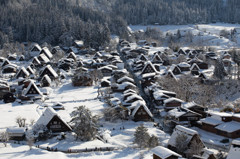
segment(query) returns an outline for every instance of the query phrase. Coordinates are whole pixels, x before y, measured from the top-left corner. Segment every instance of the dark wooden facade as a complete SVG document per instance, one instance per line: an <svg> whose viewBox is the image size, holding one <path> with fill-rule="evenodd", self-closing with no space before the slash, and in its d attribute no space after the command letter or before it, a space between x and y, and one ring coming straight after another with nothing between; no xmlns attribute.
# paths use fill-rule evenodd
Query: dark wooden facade
<svg viewBox="0 0 240 159"><path fill-rule="evenodd" d="M47 128L53 132L53 133L58 132L62 132L71 131L71 128L65 123L56 115L49 121L48 125L47 123Z"/></svg>

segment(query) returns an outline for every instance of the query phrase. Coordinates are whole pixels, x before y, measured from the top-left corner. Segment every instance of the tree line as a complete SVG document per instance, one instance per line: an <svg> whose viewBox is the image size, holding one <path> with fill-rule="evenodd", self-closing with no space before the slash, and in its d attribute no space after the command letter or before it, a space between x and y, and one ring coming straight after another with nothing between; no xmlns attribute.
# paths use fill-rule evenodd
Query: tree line
<svg viewBox="0 0 240 159"><path fill-rule="evenodd" d="M86 45L91 47L96 48L109 42L110 36L112 34L120 35L121 38L126 38L128 35L127 24L159 24L163 25L168 24L188 24L218 22L216 21L236 23L240 22L240 1L234 0L229 0L225 1L221 0L164 0L109 0L92 0L90 1L76 0L2 0L0 3L0 47L2 47L4 43L9 43L17 41L22 42L29 41L42 43L45 42L52 44L56 44L69 45L73 39L81 39L85 41Z"/></svg>

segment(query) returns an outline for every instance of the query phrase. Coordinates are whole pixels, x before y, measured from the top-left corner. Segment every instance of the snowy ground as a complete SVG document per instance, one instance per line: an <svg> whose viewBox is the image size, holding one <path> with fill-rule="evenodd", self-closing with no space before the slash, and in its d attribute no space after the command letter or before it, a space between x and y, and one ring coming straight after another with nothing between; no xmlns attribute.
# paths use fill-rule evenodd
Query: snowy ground
<svg viewBox="0 0 240 159"><path fill-rule="evenodd" d="M51 158L55 157L62 158L107 158L139 158L141 150L134 148L133 142L133 138L136 127L142 123L149 129L149 133L158 136L162 140L169 139L170 136L158 129L154 127L152 122L137 122L130 121L106 122L100 119L101 130L106 132L104 136L104 140L107 140L107 143L97 140L86 142L76 141L74 137L70 134L67 133L66 140L58 141L55 137L45 141L38 142L35 144L43 147L47 147L65 151L69 149L80 149L100 147L112 147L121 149L110 152L94 152L75 154L66 154L58 152L50 152L34 148L34 149L29 151L28 146L10 144L7 148L3 147L3 144L0 144L0 158L22 158L26 159L31 158ZM43 103L33 104L24 104L22 105L18 103L8 104L1 103L0 106L1 113L0 118L0 132L11 126L18 126L15 122L16 117L20 116L26 118L28 124L32 118L36 121L44 110L44 105L51 105L56 102L61 102L65 105L65 110L59 110L58 112L61 117L67 121L71 120L70 114L76 106L84 105L91 110L93 114L101 116L102 111L106 105L97 99L97 87L73 87L70 80L67 80L63 85L53 89L49 99ZM151 153L143 149L145 158L151 158Z"/></svg>
<svg viewBox="0 0 240 159"><path fill-rule="evenodd" d="M194 36L193 41L192 43L184 43L184 46L192 46L196 44L203 46L210 46L214 47L219 50L223 50L228 49L235 47L239 47L240 45L240 37L238 36L236 37L236 41L234 42L226 38L222 37L219 36L220 31L224 29L228 31L229 31L235 28L239 28L240 24L235 24L219 23L216 23L212 24L200 24L192 25L194 24L188 25L149 25L145 26L139 25L131 25L129 26L132 31L142 30L146 30L147 27L154 28L158 28L162 31L164 35L168 32L170 32L174 34L176 34L179 29L183 33L187 33L185 32L190 31L192 32Z"/></svg>

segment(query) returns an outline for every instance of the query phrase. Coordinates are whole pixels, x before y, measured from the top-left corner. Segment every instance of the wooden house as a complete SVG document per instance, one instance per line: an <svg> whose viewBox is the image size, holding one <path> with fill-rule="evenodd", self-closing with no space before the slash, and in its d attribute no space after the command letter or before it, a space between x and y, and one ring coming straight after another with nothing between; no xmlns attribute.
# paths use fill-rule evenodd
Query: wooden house
<svg viewBox="0 0 240 159"><path fill-rule="evenodd" d="M2 69L2 73L14 73L14 75L17 71L17 67L18 69L17 65L13 64L7 64L9 65L5 65Z"/></svg>
<svg viewBox="0 0 240 159"><path fill-rule="evenodd" d="M75 62L77 59L76 54L74 52L70 52L67 56L67 58L70 58L74 60Z"/></svg>
<svg viewBox="0 0 240 159"><path fill-rule="evenodd" d="M171 136L171 137L168 142L168 148L172 150L173 151L177 152L185 157L189 158L197 154L192 154L192 152L190 151L188 151L192 143L194 142L198 143L198 146L203 148L205 147L202 141L201 140L199 135L197 131L187 128L183 126L177 125L174 130L174 131ZM184 135L186 136L186 140L187 150L183 152L178 152L177 149L177 145L176 140L179 136L180 135Z"/></svg>
<svg viewBox="0 0 240 159"><path fill-rule="evenodd" d="M200 70L199 66L195 63L191 66L190 70L192 75L199 75L199 70Z"/></svg>
<svg viewBox="0 0 240 159"><path fill-rule="evenodd" d="M181 72L186 71L190 71L190 67L191 67L188 63L184 62L183 62L181 63L180 63L177 65L181 71Z"/></svg>
<svg viewBox="0 0 240 159"><path fill-rule="evenodd" d="M74 40L73 44L71 45L74 46L76 48L80 49L84 49L84 42L81 40Z"/></svg>
<svg viewBox="0 0 240 159"><path fill-rule="evenodd" d="M54 133L57 133L71 131L72 129L57 113L53 108L49 107L48 106L40 117L35 124L36 126L39 125L43 125L45 126Z"/></svg>
<svg viewBox="0 0 240 159"><path fill-rule="evenodd" d="M116 84L116 83L111 85L111 89L115 92L122 92L128 89L136 89L136 85L132 84L134 83L128 82L124 82L120 84Z"/></svg>
<svg viewBox="0 0 240 159"><path fill-rule="evenodd" d="M181 157L182 157L182 156L171 150L162 146L158 146L156 147L151 150L153 153L153 159L177 159Z"/></svg>
<svg viewBox="0 0 240 159"><path fill-rule="evenodd" d="M151 73L156 75L157 71L153 65L149 60L145 65L141 73L141 75L146 74L147 74Z"/></svg>
<svg viewBox="0 0 240 159"><path fill-rule="evenodd" d="M154 54L152 60L150 61L154 64L159 64L163 63L163 61L159 55L158 54Z"/></svg>
<svg viewBox="0 0 240 159"><path fill-rule="evenodd" d="M140 60L144 61L148 61L147 57L145 55L141 54L139 58Z"/></svg>
<svg viewBox="0 0 240 159"><path fill-rule="evenodd" d="M142 97L136 94L132 94L128 93L130 94L125 94L123 97L124 101L124 105L130 105L136 101L141 100L143 100Z"/></svg>
<svg viewBox="0 0 240 159"><path fill-rule="evenodd" d="M52 65L47 65L47 67L46 65L40 73L39 77L41 77L41 78L45 75L47 74L51 79L52 80L54 80L58 78L58 75L55 71L51 66Z"/></svg>
<svg viewBox="0 0 240 159"><path fill-rule="evenodd" d="M11 63L9 61L8 59L4 59L1 65L2 68L7 65Z"/></svg>
<svg viewBox="0 0 240 159"><path fill-rule="evenodd" d="M18 72L15 77L17 78L15 79L17 79L21 77L21 78L25 78L29 77L30 73L24 68L26 67L22 67Z"/></svg>
<svg viewBox="0 0 240 159"><path fill-rule="evenodd" d="M128 107L129 112L131 117L134 121L151 121L153 120L153 116L152 114L146 105L144 101L140 100L133 102L130 107Z"/></svg>
<svg viewBox="0 0 240 159"><path fill-rule="evenodd" d="M30 55L31 57L38 56L40 52L42 49L38 44L34 44L32 47L32 49L30 51Z"/></svg>
<svg viewBox="0 0 240 159"><path fill-rule="evenodd" d="M54 56L57 52L62 51L64 51L58 46L57 46L53 47L53 49L51 51L51 52Z"/></svg>
<svg viewBox="0 0 240 159"><path fill-rule="evenodd" d="M43 95L42 93L33 81L29 81L31 82L29 83L27 88L22 91L22 97L21 95L20 99L25 100L32 100L30 99L34 100L38 99L42 99Z"/></svg>
<svg viewBox="0 0 240 159"><path fill-rule="evenodd" d="M18 61L25 61L25 56L24 55L20 55L18 58Z"/></svg>
<svg viewBox="0 0 240 159"><path fill-rule="evenodd" d="M16 127L18 128L14 127L10 127L6 129L6 131L10 139L10 140L14 140L21 141L25 139L25 128L23 127Z"/></svg>
<svg viewBox="0 0 240 159"><path fill-rule="evenodd" d="M40 54L44 54L48 59L51 59L53 56L49 49L46 47L42 48L42 50L40 52Z"/></svg>
<svg viewBox="0 0 240 159"><path fill-rule="evenodd" d="M130 82L134 84L135 83L133 78L131 78L127 76L125 76L121 77L121 78L117 80L117 83L121 84L125 82Z"/></svg>
<svg viewBox="0 0 240 159"><path fill-rule="evenodd" d="M206 117L207 115L206 110L208 109L200 105L195 103L196 102L189 102L187 103L183 103L182 106L184 108L186 108L197 113L201 114L203 116L201 117Z"/></svg>
<svg viewBox="0 0 240 159"><path fill-rule="evenodd" d="M167 71L171 71L174 75L178 75L181 74L181 70L177 65L173 64L174 65L171 65L170 69Z"/></svg>
<svg viewBox="0 0 240 159"><path fill-rule="evenodd" d="M181 100L173 97L165 100L164 101L164 107L166 111L167 109L167 111L181 106L184 101Z"/></svg>
<svg viewBox="0 0 240 159"><path fill-rule="evenodd" d="M190 110L186 108L180 107L173 109L168 112L168 117L172 119L171 120L174 124L175 125L189 125L194 126L198 120L199 121L202 117L202 115L193 111Z"/></svg>
<svg viewBox="0 0 240 159"><path fill-rule="evenodd" d="M42 64L46 64L50 62L49 58L44 54L40 54L38 57L38 59L41 63Z"/></svg>
<svg viewBox="0 0 240 159"><path fill-rule="evenodd" d="M74 47L69 47L69 49L65 52L67 53L74 52L76 55L78 53L78 49Z"/></svg>
<svg viewBox="0 0 240 159"><path fill-rule="evenodd" d="M0 99L3 99L4 95L8 93L9 91L10 93L10 88L7 82L2 80L0 80Z"/></svg>
<svg viewBox="0 0 240 159"><path fill-rule="evenodd" d="M100 71L101 71L102 75L105 76L111 76L111 75L113 71L114 70L110 67L108 66L104 66L97 69Z"/></svg>
<svg viewBox="0 0 240 159"><path fill-rule="evenodd" d="M181 54L186 55L187 54L183 49L179 49L178 54L179 56Z"/></svg>
<svg viewBox="0 0 240 159"><path fill-rule="evenodd" d="M28 66L26 69L30 75L34 75L35 73L35 72L32 68L31 66Z"/></svg>
<svg viewBox="0 0 240 159"><path fill-rule="evenodd" d="M40 82L41 83L41 87L47 87L51 86L51 79L46 73L42 78Z"/></svg>
<svg viewBox="0 0 240 159"><path fill-rule="evenodd" d="M17 60L17 55L15 54L9 54L7 58L9 61L13 61Z"/></svg>
<svg viewBox="0 0 240 159"><path fill-rule="evenodd" d="M41 63L37 57L34 57L32 61L32 64L36 67L42 66L41 65Z"/></svg>
<svg viewBox="0 0 240 159"><path fill-rule="evenodd" d="M110 87L111 83L109 80L102 80L101 83L101 87Z"/></svg>

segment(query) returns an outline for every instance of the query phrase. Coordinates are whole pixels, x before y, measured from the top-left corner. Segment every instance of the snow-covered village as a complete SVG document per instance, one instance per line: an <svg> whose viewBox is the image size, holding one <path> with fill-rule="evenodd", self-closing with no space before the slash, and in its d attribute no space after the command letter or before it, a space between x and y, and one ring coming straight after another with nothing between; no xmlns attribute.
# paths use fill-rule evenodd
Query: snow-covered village
<svg viewBox="0 0 240 159"><path fill-rule="evenodd" d="M0 17L0 159L43 159L53 158L70 159L74 158L93 159L97 158L106 159L233 159L239 159L240 153L240 26L237 22L237 11L227 10L228 15L236 15L229 19L219 13L219 17L207 17L194 21L190 18L204 12L200 10L191 13L191 5L185 0L189 14L185 15L189 21L175 19L177 23L150 16L151 9L143 13L149 16L147 21L124 15L123 12L130 14L132 5L121 2L95 1L82 1L64 0L60 3L46 0L27 0L16 2L9 0L4 0L0 5L0 13L5 16ZM221 2L222 7L232 6L236 1L227 0ZM35 13L38 8L51 8L50 14L40 10L37 16ZM135 9L146 3L140 0ZM170 5L167 1L163 0L159 4ZM19 14L19 20L13 18L15 14ZM180 6L177 1L170 6ZM195 3L209 9L208 5ZM126 6L125 10L121 12L119 8ZM144 15L135 13L144 19ZM159 12L164 12L162 7ZM113 12L114 7L117 11Z"/></svg>

